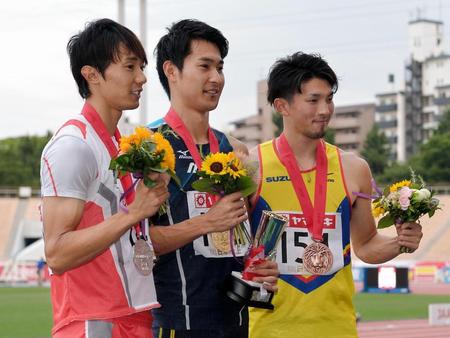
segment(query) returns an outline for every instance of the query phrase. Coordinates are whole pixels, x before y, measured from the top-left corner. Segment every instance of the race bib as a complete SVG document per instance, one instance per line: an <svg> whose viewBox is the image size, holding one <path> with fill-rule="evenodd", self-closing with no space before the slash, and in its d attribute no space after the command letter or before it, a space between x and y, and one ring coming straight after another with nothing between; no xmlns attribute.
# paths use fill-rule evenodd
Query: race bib
<svg viewBox="0 0 450 338"><path fill-rule="evenodd" d="M302 213L298 213L283 211L274 211L278 214L288 217L289 221L285 231L282 235L277 248L276 259L281 274L294 275L306 275L310 273L304 269L302 260L304 249L313 242L307 228L306 219ZM340 213L325 213L323 233L323 243L329 247L333 255L333 264L331 268L325 275L330 275L343 268L344 264L342 241L342 234L341 217Z"/></svg>
<svg viewBox="0 0 450 338"><path fill-rule="evenodd" d="M223 232L211 233L202 236L194 240L193 247L196 255L202 255L208 258L213 258L234 257L231 250L230 231ZM187 194L188 209L190 218L204 214L212 207L215 199L211 194L195 191L188 191ZM249 245L248 243L243 244L237 243L235 238L233 245L235 256L239 256L241 257L245 255L248 249ZM247 219L244 223L248 233L250 234L250 225Z"/></svg>

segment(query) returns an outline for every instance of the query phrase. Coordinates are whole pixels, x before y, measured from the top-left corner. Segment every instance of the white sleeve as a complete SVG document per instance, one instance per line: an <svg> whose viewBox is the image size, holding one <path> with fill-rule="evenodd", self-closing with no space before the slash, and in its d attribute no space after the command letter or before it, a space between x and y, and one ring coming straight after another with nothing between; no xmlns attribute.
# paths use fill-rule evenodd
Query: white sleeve
<svg viewBox="0 0 450 338"><path fill-rule="evenodd" d="M94 181L97 176L98 170L97 162L93 152L89 146L82 139L69 135L63 135L55 140L44 150L41 160L41 196L53 196L70 197L85 200L87 199L89 187Z"/></svg>

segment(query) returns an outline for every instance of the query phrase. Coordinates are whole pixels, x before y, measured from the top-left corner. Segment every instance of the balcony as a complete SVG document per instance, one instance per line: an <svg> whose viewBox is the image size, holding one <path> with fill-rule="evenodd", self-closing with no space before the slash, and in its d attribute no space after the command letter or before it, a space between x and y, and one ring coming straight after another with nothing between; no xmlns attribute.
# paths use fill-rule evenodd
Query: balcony
<svg viewBox="0 0 450 338"><path fill-rule="evenodd" d="M362 140L360 138L358 134L354 133L345 134L337 132L335 136L335 143L338 144L342 144L355 143L359 144Z"/></svg>
<svg viewBox="0 0 450 338"><path fill-rule="evenodd" d="M438 106L446 106L450 105L450 97L437 97L439 98L434 98L433 103Z"/></svg>
<svg viewBox="0 0 450 338"><path fill-rule="evenodd" d="M252 126L251 127L247 126L248 127L243 127L236 129L230 133L232 136L240 140L260 140L261 136L261 132L259 128Z"/></svg>
<svg viewBox="0 0 450 338"><path fill-rule="evenodd" d="M375 107L375 111L379 113L388 112L397 111L397 105L395 102L394 104L378 105Z"/></svg>
<svg viewBox="0 0 450 338"><path fill-rule="evenodd" d="M336 116L334 117L333 117L329 124L330 128L336 129L337 130L341 129L354 128L358 128L361 124L365 123L363 121L357 118L340 118Z"/></svg>
<svg viewBox="0 0 450 338"><path fill-rule="evenodd" d="M393 120L391 121L381 121L377 122L377 126L378 125L380 129L384 129L397 127L397 120Z"/></svg>

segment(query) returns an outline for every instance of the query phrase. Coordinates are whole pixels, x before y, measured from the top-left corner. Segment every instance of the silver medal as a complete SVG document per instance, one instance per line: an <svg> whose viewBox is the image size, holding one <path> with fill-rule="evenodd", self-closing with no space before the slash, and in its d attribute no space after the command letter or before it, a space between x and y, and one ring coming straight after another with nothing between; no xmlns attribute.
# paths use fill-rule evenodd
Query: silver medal
<svg viewBox="0 0 450 338"><path fill-rule="evenodd" d="M152 271L154 263L153 261L154 255L153 251L145 240L141 238L136 241L134 248L133 261L139 273L145 276L150 275Z"/></svg>

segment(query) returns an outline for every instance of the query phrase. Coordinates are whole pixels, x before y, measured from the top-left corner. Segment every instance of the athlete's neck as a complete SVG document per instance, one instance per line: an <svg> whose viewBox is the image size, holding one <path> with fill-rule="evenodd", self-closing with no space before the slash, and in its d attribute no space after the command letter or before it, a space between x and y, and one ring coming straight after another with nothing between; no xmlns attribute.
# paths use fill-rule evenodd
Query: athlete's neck
<svg viewBox="0 0 450 338"><path fill-rule="evenodd" d="M110 135L113 136L117 127L119 120L122 115L122 111L112 108L106 105L103 100L96 99L92 96L85 100L94 108L99 115L107 130Z"/></svg>
<svg viewBox="0 0 450 338"><path fill-rule="evenodd" d="M316 150L320 139L313 139L306 136L302 134L293 132L288 130L284 130L283 132L289 145L293 152L301 169L306 170L312 169L316 164Z"/></svg>
<svg viewBox="0 0 450 338"><path fill-rule="evenodd" d="M183 122L193 139L196 144L205 144L209 143L208 133L209 125L209 112L200 112L194 109L188 107L177 102L170 101L172 107Z"/></svg>

